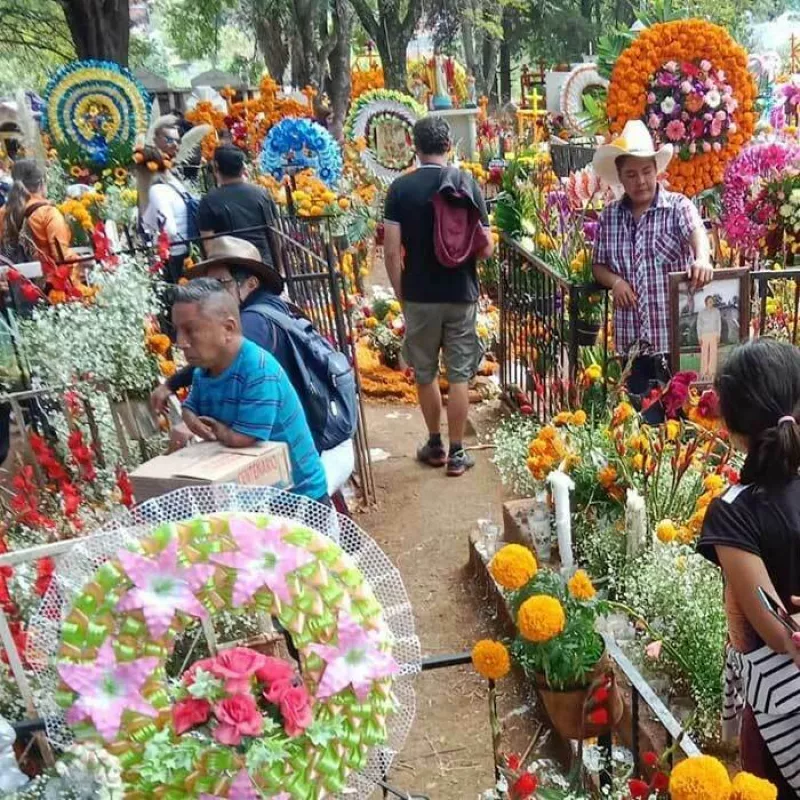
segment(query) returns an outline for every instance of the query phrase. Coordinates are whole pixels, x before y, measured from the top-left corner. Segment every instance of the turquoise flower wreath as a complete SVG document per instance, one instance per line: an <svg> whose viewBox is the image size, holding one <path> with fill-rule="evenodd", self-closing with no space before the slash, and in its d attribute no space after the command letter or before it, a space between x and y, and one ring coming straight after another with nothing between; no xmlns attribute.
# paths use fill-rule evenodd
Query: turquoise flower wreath
<svg viewBox="0 0 800 800"><path fill-rule="evenodd" d="M261 170L280 180L289 168L312 169L320 180L329 186L334 186L341 176L343 163L340 148L328 131L319 124L307 119L290 117L282 120L270 130L264 142L261 155Z"/></svg>
<svg viewBox="0 0 800 800"><path fill-rule="evenodd" d="M138 135L146 133L149 120L150 96L128 69L112 62L94 60L72 61L57 70L49 82L44 94L43 128L50 135L52 143L59 151L70 156L71 161L82 159L90 163L102 165L122 160L120 151L126 151L129 157Z"/></svg>

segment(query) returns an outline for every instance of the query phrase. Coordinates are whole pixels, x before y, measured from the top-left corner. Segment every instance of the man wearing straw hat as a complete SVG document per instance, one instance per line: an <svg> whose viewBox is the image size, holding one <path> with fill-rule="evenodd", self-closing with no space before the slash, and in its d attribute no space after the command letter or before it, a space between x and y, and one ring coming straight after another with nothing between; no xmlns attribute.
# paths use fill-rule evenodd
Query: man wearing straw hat
<svg viewBox="0 0 800 800"><path fill-rule="evenodd" d="M657 149L645 124L640 119L627 122L620 137L597 149L593 161L595 172L614 188L625 192L620 200L610 203L601 214L594 250L593 271L595 279L610 291L614 302L614 336L617 353L634 358L627 388L633 398L645 396L655 383L664 383L669 379L668 358L670 348L669 273L686 272L693 291L707 284L713 277L708 237L697 209L687 197L667 190L657 182L673 156L673 147L669 143Z"/></svg>

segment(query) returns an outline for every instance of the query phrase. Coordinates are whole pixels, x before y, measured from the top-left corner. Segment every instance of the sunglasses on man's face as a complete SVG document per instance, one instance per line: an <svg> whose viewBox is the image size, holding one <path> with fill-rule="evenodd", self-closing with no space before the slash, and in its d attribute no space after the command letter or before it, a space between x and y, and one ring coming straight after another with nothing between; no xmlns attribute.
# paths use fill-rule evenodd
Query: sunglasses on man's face
<svg viewBox="0 0 800 800"><path fill-rule="evenodd" d="M165 136L164 135L163 140L166 145L179 144L180 140L181 139L169 136Z"/></svg>

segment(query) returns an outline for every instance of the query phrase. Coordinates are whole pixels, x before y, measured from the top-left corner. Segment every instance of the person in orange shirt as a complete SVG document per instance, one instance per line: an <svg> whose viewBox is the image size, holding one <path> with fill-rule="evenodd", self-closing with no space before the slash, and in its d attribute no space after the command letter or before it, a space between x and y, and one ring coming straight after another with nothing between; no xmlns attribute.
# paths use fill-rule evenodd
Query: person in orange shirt
<svg viewBox="0 0 800 800"><path fill-rule="evenodd" d="M13 166L11 175L13 182L6 204L0 211L0 253L15 262L49 259L56 263L75 258L70 248L72 236L70 227L61 212L46 199L44 172L34 160L19 160Z"/></svg>

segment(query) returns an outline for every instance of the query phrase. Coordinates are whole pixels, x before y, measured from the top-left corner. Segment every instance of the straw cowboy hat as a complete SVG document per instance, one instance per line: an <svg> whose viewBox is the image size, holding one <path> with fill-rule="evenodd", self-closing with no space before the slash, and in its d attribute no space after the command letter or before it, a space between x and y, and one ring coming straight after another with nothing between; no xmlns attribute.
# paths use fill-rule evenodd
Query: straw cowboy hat
<svg viewBox="0 0 800 800"><path fill-rule="evenodd" d="M644 122L640 120L630 120L626 124L620 136L609 143L598 147L593 158L593 167L596 174L612 186L620 186L620 181L615 160L622 156L630 156L640 158L654 158L659 175L665 170L673 155L673 145L667 144L656 150L651 136Z"/></svg>
<svg viewBox="0 0 800 800"><path fill-rule="evenodd" d="M207 275L209 269L215 266L239 267L251 273L260 279L265 289L277 295L281 294L284 288L284 281L279 272L262 261L260 252L256 246L249 242L233 236L221 236L216 238L204 241L204 246L207 256L206 260L199 262L187 271L187 277L194 278L203 277Z"/></svg>

